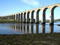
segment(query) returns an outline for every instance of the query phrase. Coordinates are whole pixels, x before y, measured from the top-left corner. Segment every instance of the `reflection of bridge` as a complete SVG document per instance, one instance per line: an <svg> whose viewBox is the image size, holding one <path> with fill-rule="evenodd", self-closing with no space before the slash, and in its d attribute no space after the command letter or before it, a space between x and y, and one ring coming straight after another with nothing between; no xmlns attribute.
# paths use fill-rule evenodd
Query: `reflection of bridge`
<svg viewBox="0 0 60 45"><path fill-rule="evenodd" d="M36 24L28 23L30 24L25 23L21 23L19 24L10 25L7 27L14 29L16 31L26 34L33 34L31 33L35 34L33 33L37 34L42 33L47 33L45 32L46 28L45 30L45 24L39 25L40 24ZM49 30L48 28L49 32L50 33L55 33L53 32L54 28L54 25L49 25ZM34 28L35 26L35 30ZM41 26L41 27L40 28L40 26ZM35 32L34 33L34 31L35 31ZM39 33L39 31L40 31L40 32Z"/></svg>
<svg viewBox="0 0 60 45"><path fill-rule="evenodd" d="M45 23L45 15L46 9L48 9L49 7L50 11L50 24L53 24L54 22L54 11L55 7L60 7L60 4L54 4L56 5L52 5L48 6L35 9L23 12L15 14L13 14L9 16L5 16L2 18L15 18L13 19L17 20L21 22L34 22L33 21L34 17L33 19L34 15L34 12L36 12L36 18L35 22L38 23L39 21L39 11L43 10L42 11L42 23ZM31 13L31 17L30 21L29 20L29 16ZM27 14L27 18L26 16ZM0 18L1 18L1 17L0 16Z"/></svg>
<svg viewBox="0 0 60 45"><path fill-rule="evenodd" d="M9 16L5 16L2 18L15 18L13 19L17 20L21 22L33 22L34 17L33 19L34 16L34 12L36 12L36 18L35 22L38 23L39 21L39 11L43 10L42 11L42 23L45 23L45 15L46 9L48 9L49 7L50 11L50 24L53 24L54 22L54 11L55 7L60 7L60 4L54 4L56 5L52 5L48 6L35 9L23 12L15 14L13 14ZM29 16L31 13L31 20L29 21ZM27 18L26 16L27 14ZM0 16L0 18L1 18L1 17Z"/></svg>

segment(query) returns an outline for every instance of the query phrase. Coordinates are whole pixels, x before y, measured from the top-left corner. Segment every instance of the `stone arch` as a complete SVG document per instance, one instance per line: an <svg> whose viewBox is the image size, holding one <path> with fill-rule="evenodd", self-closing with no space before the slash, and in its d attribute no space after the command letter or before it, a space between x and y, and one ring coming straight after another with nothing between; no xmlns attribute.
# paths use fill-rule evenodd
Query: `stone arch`
<svg viewBox="0 0 60 45"><path fill-rule="evenodd" d="M20 13L18 13L18 16L20 22Z"/></svg>
<svg viewBox="0 0 60 45"><path fill-rule="evenodd" d="M38 14L41 9L38 9L37 12Z"/></svg>
<svg viewBox="0 0 60 45"><path fill-rule="evenodd" d="M31 13L32 18L34 15L35 10L34 9Z"/></svg>
<svg viewBox="0 0 60 45"><path fill-rule="evenodd" d="M23 13L21 13L21 22L23 22Z"/></svg>
<svg viewBox="0 0 60 45"><path fill-rule="evenodd" d="M56 7L60 7L59 5L54 5L51 9L50 19L51 18L50 20L50 24L54 24L54 10Z"/></svg>
<svg viewBox="0 0 60 45"><path fill-rule="evenodd" d="M16 20L16 14L14 14L15 16L15 22Z"/></svg>
<svg viewBox="0 0 60 45"><path fill-rule="evenodd" d="M39 8L36 12L36 21L34 22L38 23L39 21L39 13L40 9Z"/></svg>
<svg viewBox="0 0 60 45"><path fill-rule="evenodd" d="M51 14L50 9L50 7L49 9L48 7L44 9L45 21L45 22L49 22L50 18L50 12Z"/></svg>
<svg viewBox="0 0 60 45"><path fill-rule="evenodd" d="M18 12L17 17L19 22L20 21L20 17Z"/></svg>
<svg viewBox="0 0 60 45"><path fill-rule="evenodd" d="M29 10L27 13L27 23L28 23L30 19L29 20L30 12Z"/></svg>
<svg viewBox="0 0 60 45"><path fill-rule="evenodd" d="M60 7L60 5L54 5L52 8L53 11L56 7Z"/></svg>
<svg viewBox="0 0 60 45"><path fill-rule="evenodd" d="M26 12L24 12L24 15L26 15Z"/></svg>
<svg viewBox="0 0 60 45"><path fill-rule="evenodd" d="M34 21L34 14L35 10L32 10L31 15L31 23L35 22Z"/></svg>
<svg viewBox="0 0 60 45"><path fill-rule="evenodd" d="M16 14L16 20L19 21L19 16L20 15Z"/></svg>
<svg viewBox="0 0 60 45"><path fill-rule="evenodd" d="M53 6L51 10L52 12L53 13L54 13L54 9L57 7L60 7L59 5L54 5L56 6Z"/></svg>
<svg viewBox="0 0 60 45"><path fill-rule="evenodd" d="M56 5L52 7L51 10L51 11L53 14L54 16L54 10L56 7L60 7L59 5Z"/></svg>
<svg viewBox="0 0 60 45"><path fill-rule="evenodd" d="M44 15L46 11L46 10L50 8L44 8L43 11Z"/></svg>
<svg viewBox="0 0 60 45"><path fill-rule="evenodd" d="M23 21L25 24L26 20L26 12L24 12L23 19L24 17Z"/></svg>
<svg viewBox="0 0 60 45"><path fill-rule="evenodd" d="M50 8L47 7L43 9L42 12L42 24L45 24L46 20L46 10Z"/></svg>
<svg viewBox="0 0 60 45"><path fill-rule="evenodd" d="M51 12L54 13L54 9L57 7L60 7L56 5L51 8Z"/></svg>

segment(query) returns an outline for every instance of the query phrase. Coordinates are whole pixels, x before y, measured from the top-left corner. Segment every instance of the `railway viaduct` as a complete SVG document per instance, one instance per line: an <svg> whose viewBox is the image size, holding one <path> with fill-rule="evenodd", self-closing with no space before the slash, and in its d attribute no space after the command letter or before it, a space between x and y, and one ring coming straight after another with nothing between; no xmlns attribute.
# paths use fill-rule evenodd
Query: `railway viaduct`
<svg viewBox="0 0 60 45"><path fill-rule="evenodd" d="M0 17L1 18L15 18L13 19L17 20L21 22L25 22L28 23L29 22L33 23L34 21L33 22L34 18L33 19L34 16L34 12L36 12L36 16L35 23L39 23L39 11L42 11L42 19L41 23L44 24L45 24L45 18L46 14L45 14L47 9L50 9L50 24L53 24L54 22L54 10L56 7L60 7L60 4L53 4L55 5L51 5L43 7L30 10L18 13L7 16L2 17L4 16ZM31 13L31 19L29 21L29 16ZM26 16L27 14L27 18Z"/></svg>

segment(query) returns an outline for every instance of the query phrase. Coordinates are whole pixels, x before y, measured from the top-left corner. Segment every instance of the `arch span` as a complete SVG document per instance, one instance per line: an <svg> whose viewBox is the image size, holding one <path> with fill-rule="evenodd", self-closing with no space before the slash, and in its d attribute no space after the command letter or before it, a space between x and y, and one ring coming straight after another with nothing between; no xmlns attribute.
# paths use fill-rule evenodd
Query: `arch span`
<svg viewBox="0 0 60 45"><path fill-rule="evenodd" d="M35 23L39 23L39 14L40 10L39 8L36 12L36 19Z"/></svg>
<svg viewBox="0 0 60 45"><path fill-rule="evenodd" d="M31 13L31 17L30 22L33 23L34 21L34 14L35 10L33 10L29 13Z"/></svg>
<svg viewBox="0 0 60 45"><path fill-rule="evenodd" d="M27 18L26 22L29 23L29 22L30 18L29 20L30 12L29 10L27 13Z"/></svg>
<svg viewBox="0 0 60 45"><path fill-rule="evenodd" d="M26 20L26 12L24 12L23 17L23 21L25 24Z"/></svg>

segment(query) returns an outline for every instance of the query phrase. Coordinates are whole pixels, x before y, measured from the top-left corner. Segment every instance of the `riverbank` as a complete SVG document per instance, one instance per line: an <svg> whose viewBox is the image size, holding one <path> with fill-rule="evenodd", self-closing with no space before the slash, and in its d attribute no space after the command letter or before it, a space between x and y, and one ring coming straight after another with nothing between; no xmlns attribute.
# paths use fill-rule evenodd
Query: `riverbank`
<svg viewBox="0 0 60 45"><path fill-rule="evenodd" d="M53 34L29 34L17 35L0 35L0 45L60 45L60 33L55 33Z"/></svg>
<svg viewBox="0 0 60 45"><path fill-rule="evenodd" d="M2 19L4 20L0 20L0 23L20 23L20 21L17 21L13 19Z"/></svg>
<svg viewBox="0 0 60 45"><path fill-rule="evenodd" d="M19 19L18 21L14 19L0 19L0 23L20 23ZM60 22L60 19L56 19L58 20L54 20L54 22ZM44 22L48 23L51 21L47 20ZM41 22L40 20L39 23Z"/></svg>

